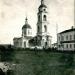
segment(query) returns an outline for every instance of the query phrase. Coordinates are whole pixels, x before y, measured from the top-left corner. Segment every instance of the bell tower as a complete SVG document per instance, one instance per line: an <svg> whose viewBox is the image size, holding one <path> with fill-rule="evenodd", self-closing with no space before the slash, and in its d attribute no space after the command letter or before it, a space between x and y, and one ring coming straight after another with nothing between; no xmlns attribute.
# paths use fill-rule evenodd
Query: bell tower
<svg viewBox="0 0 75 75"><path fill-rule="evenodd" d="M37 39L40 46L45 48L49 48L51 45L51 37L48 33L48 17L47 6L45 4L44 0L41 0L41 3L38 9L38 13L37 14L38 18L37 25L37 38L39 39Z"/></svg>
<svg viewBox="0 0 75 75"><path fill-rule="evenodd" d="M38 15L37 13L38 18L37 27L37 35L43 35L47 33L48 24L47 19L48 16L47 7L44 2L44 0L41 0L41 4L38 9Z"/></svg>

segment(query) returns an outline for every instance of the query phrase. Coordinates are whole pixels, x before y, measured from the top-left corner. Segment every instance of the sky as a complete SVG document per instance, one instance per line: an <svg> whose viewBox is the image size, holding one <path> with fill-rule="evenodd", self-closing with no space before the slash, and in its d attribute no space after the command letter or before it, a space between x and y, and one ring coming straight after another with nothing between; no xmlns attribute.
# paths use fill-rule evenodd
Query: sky
<svg viewBox="0 0 75 75"><path fill-rule="evenodd" d="M13 38L16 37L21 37L22 31L22 27L25 23L25 21L26 15L28 18L28 23L31 25L32 29L32 35L35 36L36 34L37 18L38 8L40 4L40 0L0 0L0 44L13 44ZM56 42L57 37L56 36L57 31L58 33L67 29L68 29L72 28L70 27L74 25L74 0L44 0L46 5L47 5L48 9L48 20L49 24L48 31L52 37L52 43ZM58 31L57 29L58 27Z"/></svg>

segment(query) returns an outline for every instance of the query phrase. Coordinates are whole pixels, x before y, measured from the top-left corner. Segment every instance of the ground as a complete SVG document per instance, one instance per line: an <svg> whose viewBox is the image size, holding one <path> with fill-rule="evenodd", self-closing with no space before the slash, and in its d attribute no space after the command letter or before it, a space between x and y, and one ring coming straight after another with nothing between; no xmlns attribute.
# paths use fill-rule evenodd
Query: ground
<svg viewBox="0 0 75 75"><path fill-rule="evenodd" d="M8 49L5 51L4 49L4 53L2 49L1 54L2 58L1 56L1 61L7 61L11 63L11 62L15 64L16 64L13 70L13 75L75 75L75 64L74 66L75 60L75 52L63 52L59 51L61 52L55 51L45 50L39 51L41 50L37 50L21 49L14 49L10 48L12 49Z"/></svg>

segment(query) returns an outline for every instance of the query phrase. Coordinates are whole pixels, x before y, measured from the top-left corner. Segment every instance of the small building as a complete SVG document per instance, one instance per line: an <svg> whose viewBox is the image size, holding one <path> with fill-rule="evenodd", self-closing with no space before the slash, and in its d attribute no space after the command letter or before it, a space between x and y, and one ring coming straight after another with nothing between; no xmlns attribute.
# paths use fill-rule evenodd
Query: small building
<svg viewBox="0 0 75 75"><path fill-rule="evenodd" d="M70 50L74 51L75 49L75 28L72 27L72 28L59 33L58 32L57 39L58 50L69 50L70 52Z"/></svg>
<svg viewBox="0 0 75 75"><path fill-rule="evenodd" d="M28 23L28 19L26 17L25 23L22 28L22 37L15 38L13 39L14 45L15 47L22 48L29 48L30 46L29 41L32 37L32 29L30 25Z"/></svg>

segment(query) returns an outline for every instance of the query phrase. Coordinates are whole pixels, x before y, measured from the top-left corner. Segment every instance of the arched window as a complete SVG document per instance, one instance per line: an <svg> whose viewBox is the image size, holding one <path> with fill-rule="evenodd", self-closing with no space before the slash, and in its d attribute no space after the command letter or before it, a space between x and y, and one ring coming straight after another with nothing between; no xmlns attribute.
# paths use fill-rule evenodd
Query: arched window
<svg viewBox="0 0 75 75"><path fill-rule="evenodd" d="M68 34L66 37L66 40L68 40Z"/></svg>
<svg viewBox="0 0 75 75"><path fill-rule="evenodd" d="M48 26L44 25L44 31L47 32L47 27Z"/></svg>
<svg viewBox="0 0 75 75"><path fill-rule="evenodd" d="M75 49L75 45L74 43L74 47Z"/></svg>
<svg viewBox="0 0 75 75"><path fill-rule="evenodd" d="M40 14L38 17L38 21L40 21Z"/></svg>
<svg viewBox="0 0 75 75"><path fill-rule="evenodd" d="M47 42L45 42L45 48L47 46Z"/></svg>
<svg viewBox="0 0 75 75"><path fill-rule="evenodd" d="M39 25L38 27L38 33L40 30Z"/></svg>
<svg viewBox="0 0 75 75"><path fill-rule="evenodd" d="M68 44L66 44L66 48L68 48Z"/></svg>
<svg viewBox="0 0 75 75"><path fill-rule="evenodd" d="M74 41L75 39L75 33L74 35Z"/></svg>
<svg viewBox="0 0 75 75"><path fill-rule="evenodd" d="M30 30L28 30L28 36L30 34Z"/></svg>
<svg viewBox="0 0 75 75"><path fill-rule="evenodd" d="M24 42L24 48L26 48L26 42Z"/></svg>
<svg viewBox="0 0 75 75"><path fill-rule="evenodd" d="M47 20L47 16L45 14L43 17L44 22L45 21Z"/></svg>
<svg viewBox="0 0 75 75"><path fill-rule="evenodd" d="M72 40L72 35L70 35L70 40Z"/></svg>
<svg viewBox="0 0 75 75"><path fill-rule="evenodd" d="M72 48L72 44L70 44L70 48Z"/></svg>
<svg viewBox="0 0 75 75"><path fill-rule="evenodd" d="M46 9L43 10L46 11Z"/></svg>

